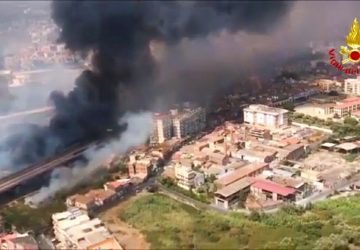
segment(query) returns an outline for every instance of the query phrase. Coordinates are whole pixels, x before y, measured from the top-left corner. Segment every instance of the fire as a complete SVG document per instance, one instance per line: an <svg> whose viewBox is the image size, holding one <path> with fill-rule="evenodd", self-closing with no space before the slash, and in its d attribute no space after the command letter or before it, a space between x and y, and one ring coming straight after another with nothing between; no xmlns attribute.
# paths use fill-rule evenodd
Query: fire
<svg viewBox="0 0 360 250"><path fill-rule="evenodd" d="M348 35L346 39L347 44L351 47L356 48L360 47L360 29L359 24L357 18L355 18L352 25L350 32Z"/></svg>

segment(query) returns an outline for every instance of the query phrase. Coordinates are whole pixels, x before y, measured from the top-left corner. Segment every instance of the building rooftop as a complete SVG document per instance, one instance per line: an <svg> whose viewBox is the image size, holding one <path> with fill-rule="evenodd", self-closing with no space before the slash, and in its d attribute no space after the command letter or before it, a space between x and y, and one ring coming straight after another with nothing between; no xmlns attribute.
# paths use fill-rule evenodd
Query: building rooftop
<svg viewBox="0 0 360 250"><path fill-rule="evenodd" d="M86 249L87 247L91 247L92 245L97 244L111 237L112 237L110 233L104 226L100 219L96 218L91 220L90 220L73 227L67 230L66 232L69 238L71 238L74 243L81 249Z"/></svg>
<svg viewBox="0 0 360 250"><path fill-rule="evenodd" d="M295 189L286 187L271 181L258 179L251 185L256 188L257 188L270 192L278 194L283 196L287 196L293 194L295 194L296 190Z"/></svg>
<svg viewBox="0 0 360 250"><path fill-rule="evenodd" d="M108 185L115 189L120 187L122 186L126 186L131 183L131 180L129 179L121 179L111 182L106 183L105 185Z"/></svg>
<svg viewBox="0 0 360 250"><path fill-rule="evenodd" d="M52 217L54 225L55 225L59 228L65 230L74 226L90 220L89 216L80 210L76 208L77 209L70 209L67 211L53 214Z"/></svg>
<svg viewBox="0 0 360 250"><path fill-rule="evenodd" d="M283 177L290 177L294 175L292 172L288 171L278 168L273 168L272 171L274 174L275 175Z"/></svg>
<svg viewBox="0 0 360 250"><path fill-rule="evenodd" d="M265 163L259 163L257 164L250 164L246 166L239 168L235 170L229 174L217 180L216 181L217 184L220 185L226 186L242 178L246 177L252 173L265 168L269 165Z"/></svg>
<svg viewBox="0 0 360 250"><path fill-rule="evenodd" d="M226 198L232 195L249 186L253 183L253 182L252 178L246 178L248 177L241 179L215 192L215 195L220 195Z"/></svg>
<svg viewBox="0 0 360 250"><path fill-rule="evenodd" d="M272 181L281 185L283 185L287 187L295 188L295 189L299 188L304 185L304 181L300 179L297 178L287 177L274 176L272 179Z"/></svg>
<svg viewBox="0 0 360 250"><path fill-rule="evenodd" d="M360 147L358 144L353 143L349 142L344 142L346 143L343 143L339 145L335 146L335 148L340 149L347 151L349 151L357 149Z"/></svg>
<svg viewBox="0 0 360 250"><path fill-rule="evenodd" d="M259 112L270 113L276 115L281 114L288 113L288 110L279 108L272 107L264 105L258 104L251 104L253 105L249 105L249 107L245 108L244 111L255 111Z"/></svg>
<svg viewBox="0 0 360 250"><path fill-rule="evenodd" d="M118 243L114 237L110 237L98 243L94 244L90 246L88 246L88 249L112 249L123 250L123 249L119 243Z"/></svg>
<svg viewBox="0 0 360 250"><path fill-rule="evenodd" d="M337 103L337 105L333 108L337 109L335 108L346 108L350 107L354 105L360 105L360 98L356 97L351 97L353 98L349 98L342 100L343 101Z"/></svg>
<svg viewBox="0 0 360 250"><path fill-rule="evenodd" d="M328 143L324 143L320 145L323 147L328 148L332 148L336 146L336 144L327 142Z"/></svg>
<svg viewBox="0 0 360 250"><path fill-rule="evenodd" d="M77 194L70 197L67 199L73 200L73 201L85 204L88 204L93 202L96 200L106 200L110 198L114 195L115 195L115 191L111 190L98 189L94 189L92 190L91 190L87 193L83 195L84 194Z"/></svg>
<svg viewBox="0 0 360 250"><path fill-rule="evenodd" d="M243 155L253 157L257 157L263 159L267 157L272 156L276 154L276 152L267 151L263 150L258 150L255 148L251 149L241 149L237 151L237 153Z"/></svg>

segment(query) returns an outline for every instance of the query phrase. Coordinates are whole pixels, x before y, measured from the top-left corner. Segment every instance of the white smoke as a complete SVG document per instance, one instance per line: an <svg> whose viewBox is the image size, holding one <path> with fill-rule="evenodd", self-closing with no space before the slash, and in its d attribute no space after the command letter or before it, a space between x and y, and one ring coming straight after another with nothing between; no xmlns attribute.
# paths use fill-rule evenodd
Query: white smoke
<svg viewBox="0 0 360 250"><path fill-rule="evenodd" d="M84 156L88 159L88 163L85 166L78 163L75 167L71 168L62 167L57 169L52 172L51 179L48 186L43 187L36 193L32 196L27 198L25 201L27 203L31 202L32 204L36 205L45 200L54 196L59 190L71 188L82 181L86 180L93 172L101 167L108 159L112 155L117 155L125 153L129 148L140 145L146 142L152 130L152 114L148 112L141 113L128 113L121 119L121 123L127 123L128 127L119 140L114 140L110 142L102 148L98 149L93 147L84 152Z"/></svg>

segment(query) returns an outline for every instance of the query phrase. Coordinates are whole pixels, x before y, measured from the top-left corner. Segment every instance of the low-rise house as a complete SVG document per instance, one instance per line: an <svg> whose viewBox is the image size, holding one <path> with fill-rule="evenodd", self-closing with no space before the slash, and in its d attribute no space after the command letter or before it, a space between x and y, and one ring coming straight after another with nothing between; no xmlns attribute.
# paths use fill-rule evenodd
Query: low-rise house
<svg viewBox="0 0 360 250"><path fill-rule="evenodd" d="M105 184L104 185L104 190L111 190L117 193L115 194L120 197L124 195L127 192L133 187L133 182L132 184L131 179L119 179L119 180L108 182Z"/></svg>
<svg viewBox="0 0 360 250"><path fill-rule="evenodd" d="M221 165L225 165L229 163L229 157L223 153L217 152L211 152L213 153L209 153L209 161L216 164Z"/></svg>
<svg viewBox="0 0 360 250"><path fill-rule="evenodd" d="M251 149L241 149L236 152L234 156L235 157L242 160L247 161L254 163L259 162L269 163L275 159L276 152L264 151L257 150Z"/></svg>
<svg viewBox="0 0 360 250"><path fill-rule="evenodd" d="M301 177L311 182L317 182L321 181L320 174L320 172L315 170L307 169L302 169L301 172Z"/></svg>
<svg viewBox="0 0 360 250"><path fill-rule="evenodd" d="M265 170L268 169L269 165L265 163L253 163L255 164L250 164L243 167L237 169L225 176L215 181L215 183L218 189L224 188L225 187L243 178L248 177L254 177L260 174Z"/></svg>
<svg viewBox="0 0 360 250"><path fill-rule="evenodd" d="M235 206L240 202L245 201L247 194L250 193L250 185L251 185L253 181L251 178L245 177L245 178L238 180L227 186L216 191L214 199L215 199L215 204L220 207L226 209L228 209Z"/></svg>
<svg viewBox="0 0 360 250"><path fill-rule="evenodd" d="M152 167L153 166L149 163L136 162L134 163L129 162L128 165L128 170L130 178L138 177L144 179L150 174Z"/></svg>
<svg viewBox="0 0 360 250"><path fill-rule="evenodd" d="M17 232L13 233L12 233L5 235L0 236L1 246L0 244L0 249L7 249L12 250L10 249L23 250L38 250L39 248L38 244L34 238L30 235L26 233L25 234L15 233Z"/></svg>
<svg viewBox="0 0 360 250"><path fill-rule="evenodd" d="M83 210L88 212L89 213L95 212L95 211L103 206L108 204L112 202L116 199L116 192L112 190L96 189L94 190L90 190L88 193L84 194L78 194L71 196L67 198L66 203L68 207L75 207Z"/></svg>
<svg viewBox="0 0 360 250"><path fill-rule="evenodd" d="M297 160L305 155L305 148L303 144L291 144L286 146L280 150L279 151L277 155L277 159L282 160Z"/></svg>
<svg viewBox="0 0 360 250"><path fill-rule="evenodd" d="M276 200L289 201L295 201L296 191L295 189L287 187L284 186L268 180L257 179L251 186L251 193L257 197L258 198L263 200L267 200L270 199L276 201Z"/></svg>
<svg viewBox="0 0 360 250"><path fill-rule="evenodd" d="M344 143L343 143L339 145L335 146L335 150L336 148L339 152L346 153L359 152L360 146L358 143L346 142Z"/></svg>
<svg viewBox="0 0 360 250"><path fill-rule="evenodd" d="M311 190L310 185L299 178L285 177L275 176L270 179L274 182L277 183L286 187L292 188L296 190L296 200L304 198L309 194Z"/></svg>
<svg viewBox="0 0 360 250"><path fill-rule="evenodd" d="M281 168L273 168L272 171L275 176L286 177L291 177L295 175L294 173L287 170L285 170Z"/></svg>

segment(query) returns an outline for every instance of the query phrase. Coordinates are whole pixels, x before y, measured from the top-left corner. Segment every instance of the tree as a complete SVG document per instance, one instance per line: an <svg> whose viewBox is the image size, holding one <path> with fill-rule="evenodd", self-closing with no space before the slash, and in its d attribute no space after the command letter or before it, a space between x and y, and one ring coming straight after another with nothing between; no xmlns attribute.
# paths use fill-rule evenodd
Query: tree
<svg viewBox="0 0 360 250"><path fill-rule="evenodd" d="M297 245L291 237L284 237L279 244L279 249L295 249Z"/></svg>
<svg viewBox="0 0 360 250"><path fill-rule="evenodd" d="M295 105L294 104L290 102L287 102L282 105L283 108L288 110L292 112L295 110Z"/></svg>
<svg viewBox="0 0 360 250"><path fill-rule="evenodd" d="M358 121L354 118L350 117L346 117L344 120L344 124L347 124L352 126L356 126L358 123Z"/></svg>
<svg viewBox="0 0 360 250"><path fill-rule="evenodd" d="M253 221L261 221L261 214L259 212L255 211L251 211L250 216L249 214L249 219Z"/></svg>
<svg viewBox="0 0 360 250"><path fill-rule="evenodd" d="M348 242L345 240L339 235L331 234L330 236L326 237L321 237L315 244L315 245L314 249L318 249L321 250L325 249L330 250L345 250L349 249Z"/></svg>
<svg viewBox="0 0 360 250"><path fill-rule="evenodd" d="M174 180L168 177L162 177L160 181L160 183L166 187L170 187L175 185Z"/></svg>
<svg viewBox="0 0 360 250"><path fill-rule="evenodd" d="M215 175L213 174L209 174L211 175L207 178L207 182L212 183L217 179Z"/></svg>

